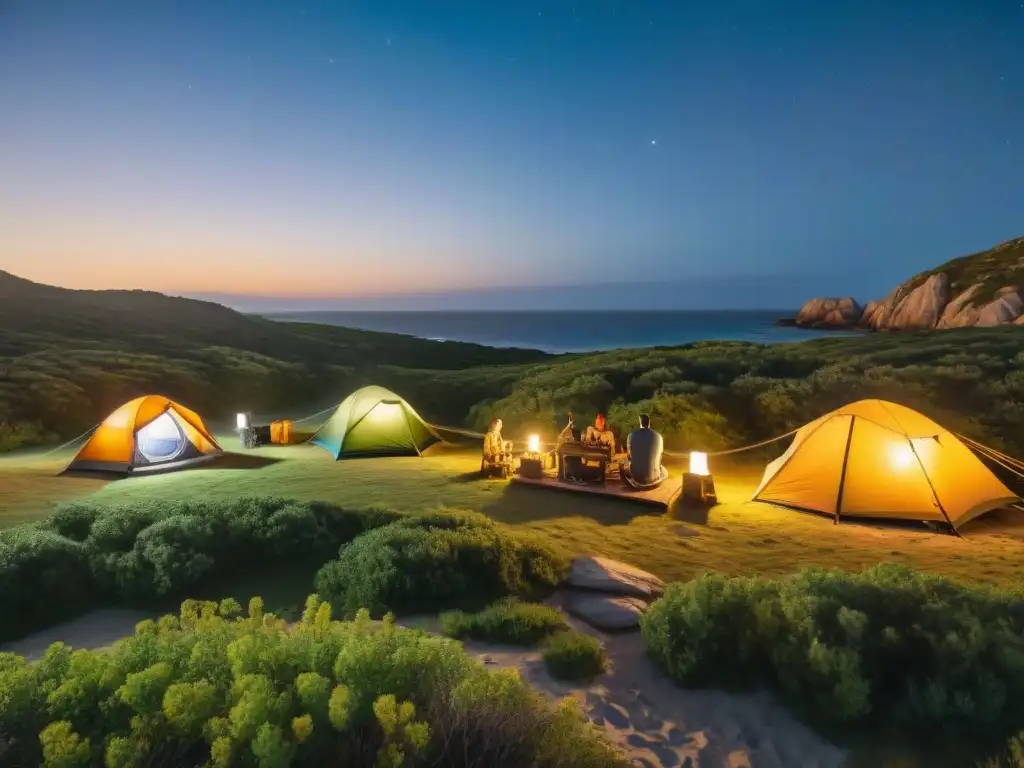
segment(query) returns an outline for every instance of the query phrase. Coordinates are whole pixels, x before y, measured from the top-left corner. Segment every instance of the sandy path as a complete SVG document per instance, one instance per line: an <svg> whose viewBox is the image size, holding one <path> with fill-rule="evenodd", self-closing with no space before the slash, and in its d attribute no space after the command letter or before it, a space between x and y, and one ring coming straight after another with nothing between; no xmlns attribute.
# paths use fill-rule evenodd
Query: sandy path
<svg viewBox="0 0 1024 768"><path fill-rule="evenodd" d="M98 650L109 646L121 639L134 634L136 624L147 618L153 618L152 614L128 610L111 609L94 611L72 620L29 635L19 640L9 642L0 646L0 651L16 653L31 661L39 660L51 644L57 642L63 642L76 649Z"/></svg>
<svg viewBox="0 0 1024 768"><path fill-rule="evenodd" d="M572 695L580 701L588 717L639 766L701 768L839 768L847 755L800 723L768 694L734 695L716 691L685 690L676 687L647 659L640 632L609 636L597 632L570 618L573 627L594 634L606 644L610 660L610 670L588 686L574 686L555 680L546 673L539 651L466 642L466 651L487 665L516 668L527 683L554 699ZM61 641L75 648L102 649L133 633L136 624L150 615L128 610L99 610L2 646L0 650L14 652L36 661L51 643ZM434 632L440 631L436 616L405 620L401 624Z"/></svg>
<svg viewBox="0 0 1024 768"><path fill-rule="evenodd" d="M486 664L518 669L524 680L554 699L572 695L580 701L588 717L639 766L671 768L840 768L846 758L846 752L832 745L797 720L767 692L750 695L735 695L713 690L683 690L671 683L646 655L642 637L638 631L608 636L569 618L573 628L593 634L605 643L610 660L609 671L587 686L574 686L560 682L548 676L539 652L466 642L466 650ZM437 619L417 619L402 623L430 631L438 630Z"/></svg>

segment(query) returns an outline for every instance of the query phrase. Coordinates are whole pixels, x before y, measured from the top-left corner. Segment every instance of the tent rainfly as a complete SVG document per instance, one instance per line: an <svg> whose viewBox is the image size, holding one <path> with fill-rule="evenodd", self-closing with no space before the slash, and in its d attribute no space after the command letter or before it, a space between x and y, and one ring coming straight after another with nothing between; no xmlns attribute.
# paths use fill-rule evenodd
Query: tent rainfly
<svg viewBox="0 0 1024 768"><path fill-rule="evenodd" d="M799 429L787 451L768 465L753 500L833 515L837 523L843 517L874 518L935 522L949 525L954 531L977 516L1022 500L1005 486L962 441L930 419L906 407L889 402L874 399L858 401L823 416Z"/></svg>
<svg viewBox="0 0 1024 768"><path fill-rule="evenodd" d="M138 398L123 405L106 418L94 432L65 471L95 471L133 474L150 471L177 469L211 460L222 450L196 413L164 397L151 395Z"/></svg>
<svg viewBox="0 0 1024 768"><path fill-rule="evenodd" d="M380 386L369 386L358 390L347 397L312 438L311 442L323 448L338 460L347 458L397 456L419 456L427 447L442 440L401 397Z"/></svg>

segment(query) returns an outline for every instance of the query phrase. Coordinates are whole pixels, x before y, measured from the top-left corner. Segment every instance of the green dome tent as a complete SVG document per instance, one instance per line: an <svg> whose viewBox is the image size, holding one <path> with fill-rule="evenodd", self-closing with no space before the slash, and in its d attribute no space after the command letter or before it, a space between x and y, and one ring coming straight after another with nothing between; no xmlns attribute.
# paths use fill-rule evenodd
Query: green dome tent
<svg viewBox="0 0 1024 768"><path fill-rule="evenodd" d="M402 398L387 389L377 386L370 386L357 390L344 400L310 441L326 450L337 459L361 457L405 456L419 456L427 447L442 440Z"/></svg>

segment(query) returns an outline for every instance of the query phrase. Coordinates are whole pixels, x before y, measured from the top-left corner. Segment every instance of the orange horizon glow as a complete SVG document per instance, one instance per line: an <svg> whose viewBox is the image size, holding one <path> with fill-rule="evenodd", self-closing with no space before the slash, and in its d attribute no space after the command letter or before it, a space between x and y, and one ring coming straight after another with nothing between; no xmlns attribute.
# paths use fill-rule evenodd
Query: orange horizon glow
<svg viewBox="0 0 1024 768"><path fill-rule="evenodd" d="M361 299L442 292L454 292L487 289L496 286L469 281L458 281L438 279L411 279L408 270L403 270L405 279L398 283L389 276L364 276L356 288L346 271L339 269L336 274L320 275L318 279L307 279L265 274L264 268L259 275L240 273L228 275L218 274L218 279L211 279L208 273L201 282L190 280L180 275L142 275L134 272L113 274L67 269L20 269L0 264L1 268L16 276L36 283L73 290L141 290L173 295L236 295L254 298L304 299ZM337 284L338 290L325 290L324 283Z"/></svg>

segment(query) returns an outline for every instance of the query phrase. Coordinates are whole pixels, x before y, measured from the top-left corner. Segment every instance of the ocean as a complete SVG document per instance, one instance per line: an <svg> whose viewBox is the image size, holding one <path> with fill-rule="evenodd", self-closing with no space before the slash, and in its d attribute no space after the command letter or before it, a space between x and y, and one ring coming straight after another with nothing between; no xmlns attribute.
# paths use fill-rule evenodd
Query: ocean
<svg viewBox="0 0 1024 768"><path fill-rule="evenodd" d="M265 314L269 319L326 324L375 331L409 335L426 339L469 342L500 348L516 347L553 353L586 352L615 349L681 345L704 340L736 340L768 344L806 340L823 335L835 336L837 332L818 332L774 325L777 318L794 316L796 311L603 311L506 311L485 312L463 311L309 311Z"/></svg>

